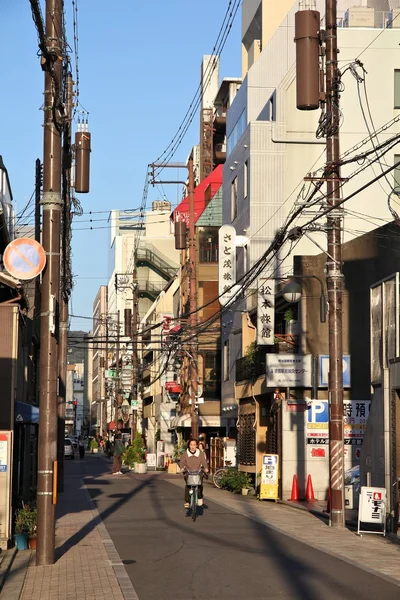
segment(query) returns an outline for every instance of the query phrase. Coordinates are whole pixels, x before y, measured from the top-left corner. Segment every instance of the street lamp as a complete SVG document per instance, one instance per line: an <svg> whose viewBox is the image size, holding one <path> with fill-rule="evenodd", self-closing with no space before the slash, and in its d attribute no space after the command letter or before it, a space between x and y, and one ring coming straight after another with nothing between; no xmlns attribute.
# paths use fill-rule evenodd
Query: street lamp
<svg viewBox="0 0 400 600"><path fill-rule="evenodd" d="M285 300L289 303L294 303L299 301L301 297L302 293L302 289L300 284L295 281L291 281L285 285L282 291L282 294ZM324 292L324 288L322 280L318 277L313 275L305 275L301 276L294 276L299 279L306 278L313 278L318 280L320 284L321 288L320 303L320 322L325 324L326 320L326 312L327 304Z"/></svg>

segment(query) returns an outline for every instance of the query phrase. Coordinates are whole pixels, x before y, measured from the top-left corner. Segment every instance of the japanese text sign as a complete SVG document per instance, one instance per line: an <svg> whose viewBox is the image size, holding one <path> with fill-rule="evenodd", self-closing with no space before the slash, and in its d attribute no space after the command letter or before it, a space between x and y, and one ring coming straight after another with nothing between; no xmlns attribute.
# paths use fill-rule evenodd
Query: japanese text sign
<svg viewBox="0 0 400 600"><path fill-rule="evenodd" d="M232 288L236 281L236 233L235 228L231 225L223 225L219 230L219 263L218 267L219 287L220 304L225 304L229 301L236 291L236 288Z"/></svg>
<svg viewBox="0 0 400 600"><path fill-rule="evenodd" d="M275 311L275 280L263 278L258 281L257 314L257 345L274 345Z"/></svg>
<svg viewBox="0 0 400 600"><path fill-rule="evenodd" d="M267 387L302 387L311 388L312 362L312 356L309 354L305 355L285 354L266 354L266 360L267 382Z"/></svg>

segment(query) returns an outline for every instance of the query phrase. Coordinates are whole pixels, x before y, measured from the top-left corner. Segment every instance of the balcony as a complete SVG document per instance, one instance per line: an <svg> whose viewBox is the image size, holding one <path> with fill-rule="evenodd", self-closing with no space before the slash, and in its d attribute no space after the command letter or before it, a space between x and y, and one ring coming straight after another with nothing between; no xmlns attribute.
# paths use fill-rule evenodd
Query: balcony
<svg viewBox="0 0 400 600"><path fill-rule="evenodd" d="M221 129L224 130L226 129L226 119L227 107L222 107L222 106L215 109L214 114L214 128L217 130Z"/></svg>
<svg viewBox="0 0 400 600"><path fill-rule="evenodd" d="M274 353L283 354L296 354L298 351L298 337L290 334L275 334L275 344L272 346L258 347L255 353L250 356L246 356L236 360L236 382L241 382L249 380L254 380L266 374L266 354Z"/></svg>
<svg viewBox="0 0 400 600"><path fill-rule="evenodd" d="M220 164L226 161L226 144L224 141L223 143L219 143L215 144L214 149L214 160L216 164Z"/></svg>

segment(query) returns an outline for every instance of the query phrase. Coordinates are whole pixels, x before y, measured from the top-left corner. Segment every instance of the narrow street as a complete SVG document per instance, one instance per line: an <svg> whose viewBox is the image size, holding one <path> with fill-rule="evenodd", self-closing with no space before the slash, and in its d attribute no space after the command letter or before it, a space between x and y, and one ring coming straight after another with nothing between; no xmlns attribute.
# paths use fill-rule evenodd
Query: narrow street
<svg viewBox="0 0 400 600"><path fill-rule="evenodd" d="M398 586L344 561L319 551L275 531L209 500L205 500L206 508L194 524L183 507L182 490L168 481L163 474L110 476L106 459L94 460L90 458L84 463L74 462L66 467L76 476L81 473L138 595L140 600L184 600L214 598L221 600L250 598L256 600L273 599L316 600L322 597L327 600L357 598L366 600L377 597L383 600L396 599L400 596Z"/></svg>

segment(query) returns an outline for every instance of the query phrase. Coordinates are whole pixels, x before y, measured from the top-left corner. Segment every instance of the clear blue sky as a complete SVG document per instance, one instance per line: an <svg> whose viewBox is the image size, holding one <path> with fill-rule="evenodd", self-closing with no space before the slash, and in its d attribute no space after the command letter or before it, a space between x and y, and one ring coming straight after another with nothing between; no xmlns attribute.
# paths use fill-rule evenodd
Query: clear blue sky
<svg viewBox="0 0 400 600"><path fill-rule="evenodd" d="M140 207L147 164L155 160L169 143L184 115L199 83L200 64L203 55L211 53L228 5L228 0L121 0L117 2L102 0L78 0L80 101L89 112L90 131L92 135L91 174L91 193L79 196L85 212ZM22 210L33 192L35 159L42 158L42 126L43 76L37 55L37 36L31 13L29 0L0 0L1 93L0 98L0 153L8 170L17 212ZM76 277L72 300L72 312L76 315L91 316L93 300L100 285L107 283L109 234L107 226L107 212L73 219L73 272ZM240 22L241 14L240 8L221 57L220 76L240 76L241 68ZM198 143L199 122L196 118L174 159L184 161L192 145ZM69 42L73 48L72 13L72 0L64 0ZM71 328L89 330L92 326L90 320L73 318ZM173 203L177 201L177 189L167 185L166 192ZM148 203L160 197L158 190L150 188ZM104 219L88 223L89 218ZM24 223L32 223L32 214Z"/></svg>

